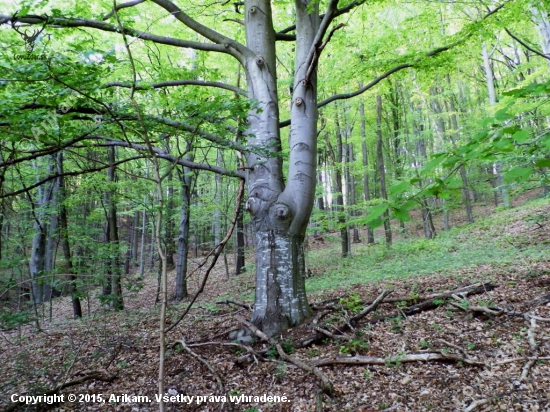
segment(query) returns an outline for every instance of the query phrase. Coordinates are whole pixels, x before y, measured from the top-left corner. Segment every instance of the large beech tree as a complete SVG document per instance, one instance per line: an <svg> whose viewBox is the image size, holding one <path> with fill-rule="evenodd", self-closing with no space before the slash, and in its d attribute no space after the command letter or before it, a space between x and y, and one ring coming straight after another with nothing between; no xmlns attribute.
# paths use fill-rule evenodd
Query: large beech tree
<svg viewBox="0 0 550 412"><path fill-rule="evenodd" d="M220 88L243 94L254 103L246 118L246 129L237 141L224 139L203 128L159 116L147 118L164 125L196 135L217 145L242 152L246 160L245 170L226 170L221 167L195 162L183 157L178 158L164 151L160 144L156 147L94 135L94 139L103 140L103 144L123 146L150 153L185 166L245 179L249 190L245 208L251 214L256 240L256 292L252 322L269 335L275 335L303 321L311 312L306 295L304 241L307 226L314 202L316 179L318 109L333 101L359 95L394 73L415 66L428 58L436 56L463 42L475 33L475 23L441 47L410 56L407 61L382 70L380 75L354 92L334 95L322 102L317 101L317 66L323 51L332 37L343 25L333 21L338 17L365 4L365 0L341 1L295 0L292 7L287 1L251 0L235 3L236 10L244 15L244 20L230 19L245 26L246 40L242 42L219 32L188 14L181 4L167 0L136 0L119 4L100 21L73 17L61 17L59 11L52 16L21 14L0 16L0 22L18 26L28 24L60 28L81 27L114 33L139 40L205 52L229 55L241 65L246 75L246 92L232 85L189 78L155 84L148 87L157 88L182 85L190 85ZM123 9L137 7L149 10L152 4L176 20L171 23L183 25L186 38L177 38L134 29L130 21L125 22ZM278 41L294 42L294 69L290 84L291 96L290 119L282 120L280 115L281 105L277 80L277 46ZM292 14L294 23L282 31L275 30L273 19L275 8L278 13ZM289 125L288 161L283 165L281 130ZM139 89L134 75L133 81L111 83L108 87L129 87L134 91ZM503 7L499 5L488 11L486 17ZM342 77L349 77L349 73L342 67Z"/></svg>

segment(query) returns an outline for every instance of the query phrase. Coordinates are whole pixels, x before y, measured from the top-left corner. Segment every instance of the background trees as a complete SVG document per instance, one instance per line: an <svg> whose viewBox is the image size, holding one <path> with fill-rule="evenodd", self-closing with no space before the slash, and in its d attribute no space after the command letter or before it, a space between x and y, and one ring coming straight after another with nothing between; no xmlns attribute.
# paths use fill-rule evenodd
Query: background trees
<svg viewBox="0 0 550 412"><path fill-rule="evenodd" d="M96 285L103 285L103 300L122 310L124 293L140 283L128 273L158 272L157 239L169 262L176 250L175 299L186 297L186 257L213 248L227 228L239 179L247 179L247 216L241 231L256 248L256 297L253 321L271 335L303 320L309 313L305 291L304 237L315 197L322 206L310 225L317 230L340 230L344 255L350 254L350 229L384 224L389 244L390 218L406 222L412 210L422 214L422 231L428 239L458 223L448 213L462 209L462 221L475 219L475 202L495 200L507 207L506 198L523 184L548 187L548 104L547 7L522 1L496 3L489 8L480 3L327 2L302 3L258 1L204 6L158 0L149 2L91 4L22 3L20 10L6 10L2 16L1 109L1 229L2 279L9 293L30 293L35 304L47 301L54 291L67 289L76 299L89 298ZM154 185L154 161L158 159L159 180L167 197L160 226L155 219L161 197ZM30 31L46 27L27 56L24 41L11 27ZM46 55L47 60L20 60L24 57ZM242 251L235 238L230 244L232 252ZM64 257L55 253L60 243ZM317 130L317 110L322 119ZM401 230L413 229L402 223Z"/></svg>

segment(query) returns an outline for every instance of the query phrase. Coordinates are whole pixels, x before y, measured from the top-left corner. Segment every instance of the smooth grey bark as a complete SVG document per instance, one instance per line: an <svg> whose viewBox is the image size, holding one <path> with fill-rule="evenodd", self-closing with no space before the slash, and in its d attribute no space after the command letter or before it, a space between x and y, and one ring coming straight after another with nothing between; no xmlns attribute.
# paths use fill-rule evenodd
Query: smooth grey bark
<svg viewBox="0 0 550 412"><path fill-rule="evenodd" d="M416 136L415 145L415 159L414 164L418 179L421 179L420 176L419 170L424 164L427 157L426 142L423 136L424 126L422 119L421 109L417 108L419 121L413 121L413 131ZM431 209L426 198L421 196L420 200L423 223L424 236L428 239L433 239L436 235L435 227L433 223L433 219ZM421 180L419 183L420 187L424 186Z"/></svg>
<svg viewBox="0 0 550 412"><path fill-rule="evenodd" d="M550 22L547 11L544 10L543 4L539 2L539 4L532 5L530 9L533 19L538 31L542 53L547 56L547 62L550 66Z"/></svg>
<svg viewBox="0 0 550 412"><path fill-rule="evenodd" d="M376 98L376 109L377 141L376 146L377 160L377 164L379 176L380 193L380 197L387 201L388 197L386 187L386 173L385 169L382 134L382 99L379 94ZM392 243L392 236L391 225L389 219L389 212L386 210L383 215L384 221L384 226L386 245L390 246Z"/></svg>
<svg viewBox="0 0 550 412"><path fill-rule="evenodd" d="M366 126L364 104L362 100L359 107L360 116L361 132L362 158L362 164L364 169L363 182L363 192L364 198L367 203L371 200L370 188L369 173L369 169L368 154L366 134ZM367 226L367 244L374 244L374 233L373 229L369 226Z"/></svg>
<svg viewBox="0 0 550 412"><path fill-rule="evenodd" d="M31 251L29 262L29 270L31 281L32 296L33 302L37 304L45 301L50 297L49 288L46 277L46 250L48 231L48 225L47 221L49 217L47 209L51 202L53 197L54 184L51 182L37 188L36 202L30 199L32 211L34 236L32 240ZM53 164L49 156L45 158L47 163L46 168L48 174L52 174L53 170ZM36 171L37 180L41 176L37 163L33 162L33 167Z"/></svg>
<svg viewBox="0 0 550 412"><path fill-rule="evenodd" d="M247 45L255 55L246 58L245 67L249 97L259 102L262 112L253 111L249 113L247 134L254 136L248 140L251 148L263 148L272 154L247 153L246 157L248 170L247 182L249 197L246 203L246 210L250 213L256 241L256 284L254 310L252 316L252 322L268 335L272 336L304 321L312 313L306 298L305 283L305 263L304 244L305 232L314 202L316 179L316 144L318 112L317 107L317 83L315 65L310 59L319 27L318 3L299 0L295 1L296 25L295 66L293 86L289 143L288 180L285 187L283 182L282 163L279 154L281 145L280 138L274 32L270 0L245 0L245 21Z"/></svg>
<svg viewBox="0 0 550 412"><path fill-rule="evenodd" d="M346 161L346 167L348 190L347 189L349 202L348 204L351 210L351 216L357 216L357 212L354 208L356 204L355 179L351 169L351 165L354 160L353 144L348 142L347 146L348 146ZM353 225L352 232L352 239L353 243L360 243L359 230L357 225Z"/></svg>
<svg viewBox="0 0 550 412"><path fill-rule="evenodd" d="M173 174L171 170L167 177L166 213L163 221L165 228L165 241L164 241L166 253L166 263L167 267L171 269L175 267L174 255L175 251L174 232L174 223L172 217L172 213L174 209L174 197Z"/></svg>
<svg viewBox="0 0 550 412"><path fill-rule="evenodd" d="M339 119L338 112L336 112L336 152L332 151L332 157L334 173L334 178L336 186L336 196L334 196L335 208L337 215L337 220L340 228L341 246L341 256L344 258L350 256L350 244L349 233L347 224L346 209L344 199L344 176L343 169L345 172L345 147L342 140L342 131Z"/></svg>
<svg viewBox="0 0 550 412"><path fill-rule="evenodd" d="M482 53L483 64L486 78L486 84L488 92L489 104L492 106L497 103L494 85L494 76L490 60L490 54L487 49L487 45L483 42ZM496 182L497 188L500 194L501 200L505 208L511 208L512 206L509 196L507 186L503 183L502 169L502 165L499 161L495 162L493 167L496 178Z"/></svg>
<svg viewBox="0 0 550 412"><path fill-rule="evenodd" d="M236 247L235 270L235 275L238 275L244 272L245 264L245 238L244 215L244 200L241 205L237 219L236 228Z"/></svg>

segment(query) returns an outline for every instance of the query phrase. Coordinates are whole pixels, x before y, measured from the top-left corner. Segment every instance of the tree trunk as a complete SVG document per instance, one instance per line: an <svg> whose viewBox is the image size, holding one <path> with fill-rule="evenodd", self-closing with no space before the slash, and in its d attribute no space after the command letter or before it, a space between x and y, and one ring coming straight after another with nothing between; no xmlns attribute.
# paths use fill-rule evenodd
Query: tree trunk
<svg viewBox="0 0 550 412"><path fill-rule="evenodd" d="M179 227L177 249L176 276L176 283L174 295L174 300L178 301L187 297L188 295L186 278L187 274L187 269L189 246L190 212L191 198L192 171L186 167L182 167L180 179L181 183L181 190L182 202ZM188 155L184 157L187 160L191 160L191 157Z"/></svg>
<svg viewBox="0 0 550 412"><path fill-rule="evenodd" d="M486 82L489 99L489 104L492 106L497 103L494 85L494 77L489 55L486 44L483 42L482 55L486 78ZM493 168L496 176L497 187L500 194L501 200L505 208L511 208L512 206L509 197L507 186L503 183L502 168L502 164L496 161Z"/></svg>
<svg viewBox="0 0 550 412"><path fill-rule="evenodd" d="M46 261L46 247L48 231L48 226L46 222L48 217L47 208L51 202L53 197L53 184L49 183L38 187L37 192L37 201L33 202L30 198L34 223L33 224L34 234L32 242L29 264L29 268L31 280L32 296L34 303L41 303L47 300L49 294L47 293L48 289L47 285L45 269ZM52 175L52 163L47 156L47 173ZM33 162L33 166L36 171L37 180L40 178L40 172L37 165Z"/></svg>
<svg viewBox="0 0 550 412"><path fill-rule="evenodd" d="M107 231L111 257L108 263L110 267L109 279L107 280L109 293L109 300L112 308L116 310L120 310L124 309L121 282L121 272L117 212L115 195L116 171L115 163L116 159L116 148L111 146L108 150L108 161L110 166L107 170L107 180L109 184L106 193L106 203L108 208L107 215Z"/></svg>
<svg viewBox="0 0 550 412"><path fill-rule="evenodd" d="M74 271L69 241L68 214L64 201L66 197L66 192L63 174L63 152L59 152L57 159L59 193L59 202L60 206L59 213L59 229L60 241L64 259L64 271L67 275L68 285L68 291L71 296L74 317L78 318L82 317L82 311L80 299L78 294L77 281L77 277Z"/></svg>
<svg viewBox="0 0 550 412"><path fill-rule="evenodd" d="M366 127L364 105L363 101L361 101L359 108L360 113L361 129L362 160L364 170L363 181L363 190L364 198L367 203L371 200L370 189L369 172L368 154L366 136ZM374 233L371 227L367 225L367 244L374 244ZM362 87L362 84L359 85Z"/></svg>
<svg viewBox="0 0 550 412"><path fill-rule="evenodd" d="M385 171L383 147L382 134L382 100L379 94L376 99L376 107L377 115L376 119L377 123L377 143L376 147L377 155L377 163L379 175L380 191L380 196L387 201L388 199L386 188L386 175ZM392 233L389 218L389 212L386 210L383 215L386 245L391 245L392 241Z"/></svg>
<svg viewBox="0 0 550 412"><path fill-rule="evenodd" d="M244 216L244 204L242 204L237 218L236 231L236 253L235 274L238 275L243 273L245 265L245 239Z"/></svg>
<svg viewBox="0 0 550 412"><path fill-rule="evenodd" d="M253 110L248 115L249 148L264 150L246 154L248 171L247 181L249 197L246 203L246 209L251 215L256 241L256 283L255 300L252 322L268 335L273 336L301 322L311 314L305 291L305 274L304 237L315 196L316 168L317 83L315 67L308 60L319 25L318 3L296 1L296 54L291 115L289 167L287 184L284 188L281 157L276 155L281 147L279 124L275 48L275 33L272 22L271 5L270 0L251 0L245 2L246 30L247 45L254 54L246 57L244 64L246 70L249 98L256 100L261 111ZM266 149L274 155L265 154Z"/></svg>

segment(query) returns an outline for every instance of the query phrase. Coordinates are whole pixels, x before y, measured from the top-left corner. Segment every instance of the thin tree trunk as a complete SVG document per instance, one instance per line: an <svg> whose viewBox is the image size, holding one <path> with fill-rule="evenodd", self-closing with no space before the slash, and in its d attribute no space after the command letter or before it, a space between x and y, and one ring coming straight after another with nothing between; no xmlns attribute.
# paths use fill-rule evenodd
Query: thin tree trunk
<svg viewBox="0 0 550 412"><path fill-rule="evenodd" d="M58 178L60 207L59 210L59 233L61 246L64 258L64 267L63 272L67 274L68 286L68 291L71 296L74 317L78 318L82 317L82 310L77 283L77 277L74 271L69 239L68 214L64 201L66 198L66 192L65 183L63 175L63 152L59 152L57 158Z"/></svg>
<svg viewBox="0 0 550 412"><path fill-rule="evenodd" d="M178 235L176 271L176 284L174 294L174 300L178 301L183 299L188 296L186 275L187 277L187 268L189 248L190 216L191 195L192 175L191 170L186 167L182 167L180 178L182 202ZM187 160L191 160L191 157L188 155L184 157Z"/></svg>
<svg viewBox="0 0 550 412"><path fill-rule="evenodd" d="M490 60L490 56L485 43L483 43L482 54L483 61L486 78L486 82L489 99L489 104L492 106L497 103L494 85L494 76ZM500 194L501 200L505 208L511 208L512 206L509 197L507 186L503 183L502 166L501 162L495 162L493 167L496 178L496 184Z"/></svg>
<svg viewBox="0 0 550 412"><path fill-rule="evenodd" d="M111 146L108 150L108 161L110 166L107 170L107 175L110 186L106 192L106 201L108 209L107 223L111 256L110 262L110 297L111 307L118 311L124 309L122 293L120 256L119 245L118 224L116 202L115 196L116 190L114 186L116 182L116 169L115 165L116 157L116 148Z"/></svg>
<svg viewBox="0 0 550 412"><path fill-rule="evenodd" d="M366 204L371 200L370 187L369 174L370 170L369 169L368 154L366 136L366 126L364 104L362 100L359 107L360 112L361 132L362 158L362 162L364 170L363 181L363 193ZM367 244L374 244L374 233L371 227L367 225ZM362 84L359 85L362 87Z"/></svg>
<svg viewBox="0 0 550 412"><path fill-rule="evenodd" d="M386 188L386 174L384 162L383 144L382 137L382 100L380 94L376 98L376 109L377 115L376 119L377 125L377 142L376 146L377 156L377 165L379 174L380 196L387 201L388 199ZM392 233L389 218L389 212L386 210L383 215L386 244L389 247L392 243Z"/></svg>

